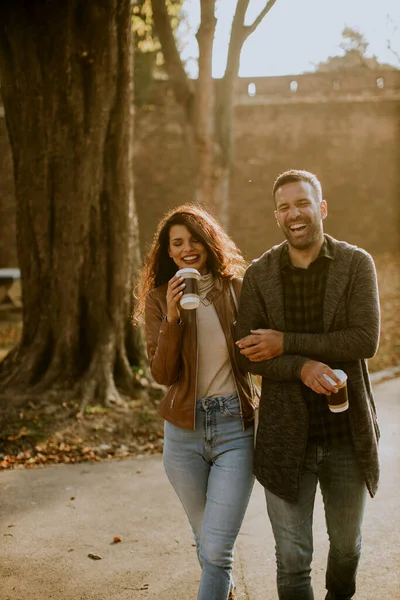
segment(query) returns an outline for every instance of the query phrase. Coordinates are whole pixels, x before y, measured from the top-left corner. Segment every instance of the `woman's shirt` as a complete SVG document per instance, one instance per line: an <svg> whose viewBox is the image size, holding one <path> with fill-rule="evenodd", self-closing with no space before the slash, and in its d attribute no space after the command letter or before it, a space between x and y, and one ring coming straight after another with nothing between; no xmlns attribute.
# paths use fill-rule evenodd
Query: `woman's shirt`
<svg viewBox="0 0 400 600"><path fill-rule="evenodd" d="M215 283L213 277L211 273L201 277L199 284L199 292L201 301L197 311L198 368L197 375L197 398L226 396L236 392L236 388L227 347L226 339L213 304L207 301L205 297Z"/></svg>

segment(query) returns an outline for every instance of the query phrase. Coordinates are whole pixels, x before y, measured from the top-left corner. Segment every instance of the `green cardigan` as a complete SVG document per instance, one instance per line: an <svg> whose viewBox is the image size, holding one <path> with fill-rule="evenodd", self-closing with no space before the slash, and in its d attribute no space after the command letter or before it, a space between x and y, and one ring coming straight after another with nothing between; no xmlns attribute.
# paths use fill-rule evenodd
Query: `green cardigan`
<svg viewBox="0 0 400 600"><path fill-rule="evenodd" d="M296 501L299 489L299 476L306 449L308 433L308 411L302 392L300 371L307 360L313 359L343 370L348 374L349 420L353 443L370 495L374 496L377 489L379 476L378 449L379 430L366 360L375 354L378 346L380 326L380 314L376 273L372 257L364 250L327 236L335 256L330 264L324 302L323 333L309 334L287 332L285 326L283 295L280 271L280 255L286 242L274 247L252 263L245 274L236 329L236 340L244 337L257 328L273 329L284 332L284 355L254 364L238 352L237 356L240 367L263 377L258 430L254 462L254 472L260 483L272 492L289 501Z"/></svg>

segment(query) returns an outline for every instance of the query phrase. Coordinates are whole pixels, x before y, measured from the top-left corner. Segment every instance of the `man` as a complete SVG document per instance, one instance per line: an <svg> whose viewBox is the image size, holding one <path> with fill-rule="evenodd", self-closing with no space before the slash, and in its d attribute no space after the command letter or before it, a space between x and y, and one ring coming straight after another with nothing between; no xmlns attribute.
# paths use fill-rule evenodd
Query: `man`
<svg viewBox="0 0 400 600"><path fill-rule="evenodd" d="M255 476L265 488L268 512L276 541L277 583L280 600L313 600L310 572L313 548L312 531L313 506L318 481L321 489L330 544L326 576L327 600L347 600L353 598L361 546L361 529L367 490L373 496L378 486L378 426L366 360L374 355L378 346L380 322L376 274L372 258L365 251L324 234L323 223L328 211L318 178L307 171L290 170L279 176L273 187L276 220L286 239L281 245L273 247L249 267L244 279L237 325L238 362L243 369L262 376L262 391L254 465ZM330 412L326 396L337 392L338 379L332 370L341 368L348 376L349 409L340 413Z"/></svg>

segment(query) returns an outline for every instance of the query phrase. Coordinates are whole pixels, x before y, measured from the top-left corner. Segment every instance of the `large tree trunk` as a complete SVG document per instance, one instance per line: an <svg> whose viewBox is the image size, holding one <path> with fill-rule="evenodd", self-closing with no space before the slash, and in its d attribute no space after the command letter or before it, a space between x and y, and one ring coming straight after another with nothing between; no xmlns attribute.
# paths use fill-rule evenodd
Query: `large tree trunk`
<svg viewBox="0 0 400 600"><path fill-rule="evenodd" d="M120 400L116 385L129 389L132 378L125 347L125 330L130 308L133 273L138 264L138 236L132 177L132 45L130 0L65 0L61 2L13 0L2 4L0 10L0 62L3 100L13 156L17 206L18 253L23 285L23 332L21 344L0 364L0 390L29 397L50 392L52 397L63 398L69 392L84 405L92 401L108 403Z"/></svg>

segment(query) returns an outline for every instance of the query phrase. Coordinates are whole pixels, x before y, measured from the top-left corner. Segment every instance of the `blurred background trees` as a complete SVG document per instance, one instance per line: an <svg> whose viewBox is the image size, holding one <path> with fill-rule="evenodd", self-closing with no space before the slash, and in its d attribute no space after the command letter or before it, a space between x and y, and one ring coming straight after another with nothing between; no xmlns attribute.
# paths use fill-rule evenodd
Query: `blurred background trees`
<svg viewBox="0 0 400 600"><path fill-rule="evenodd" d="M343 52L343 55L332 56L316 65L316 70L320 72L339 71L343 69L348 69L364 67L370 69L393 69L393 65L383 63L378 61L377 56L368 57L367 52L369 44L365 36L359 31L351 27L344 27L342 34L342 41L339 47Z"/></svg>
<svg viewBox="0 0 400 600"><path fill-rule="evenodd" d="M257 28L275 4L277 0L266 0L260 4L259 12L248 25L245 20L251 0L238 0L232 22L228 46L228 53L225 72L222 78L216 82L212 76L212 64L213 48L216 26L216 0L200 0L201 16L200 25L196 35L199 47L198 76L196 81L190 80L185 70L174 33L175 18L170 15L168 0L151 0L155 29L159 39L170 84L177 100L184 110L191 133L193 147L195 152L197 173L196 199L213 211L225 226L229 227L228 206L231 167L233 158L233 93L238 75L240 56L244 43Z"/></svg>

